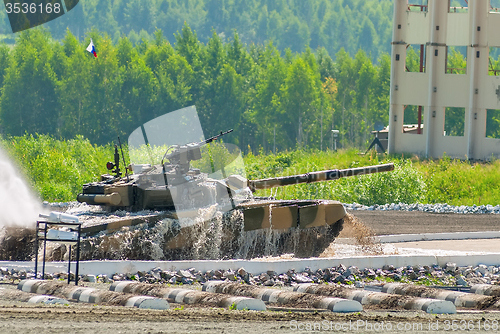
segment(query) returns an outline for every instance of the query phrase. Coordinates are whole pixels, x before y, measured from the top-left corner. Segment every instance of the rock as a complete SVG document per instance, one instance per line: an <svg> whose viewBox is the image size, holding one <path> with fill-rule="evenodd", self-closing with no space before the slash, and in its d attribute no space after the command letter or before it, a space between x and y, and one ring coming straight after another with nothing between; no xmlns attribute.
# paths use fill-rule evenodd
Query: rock
<svg viewBox="0 0 500 334"><path fill-rule="evenodd" d="M189 285L193 284L193 280L189 278L183 277L182 276L181 282L182 284L186 284Z"/></svg>
<svg viewBox="0 0 500 334"><path fill-rule="evenodd" d="M274 279L270 279L266 281L262 284L265 286L274 286L275 284L275 283Z"/></svg>
<svg viewBox="0 0 500 334"><path fill-rule="evenodd" d="M98 277L98 281L101 281L103 283L110 283L113 281L106 275L99 275Z"/></svg>
<svg viewBox="0 0 500 334"><path fill-rule="evenodd" d="M484 276L488 270L488 267L486 265L482 264L480 264L476 269L475 267L475 271L480 273Z"/></svg>
<svg viewBox="0 0 500 334"><path fill-rule="evenodd" d="M160 273L160 277L165 280L167 281L170 280L170 279L173 275L168 271L161 271Z"/></svg>
<svg viewBox="0 0 500 334"><path fill-rule="evenodd" d="M118 275L113 275L112 277L113 281L120 281L124 280L122 276Z"/></svg>
<svg viewBox="0 0 500 334"><path fill-rule="evenodd" d="M294 277L295 282L300 283L311 283L312 281L313 280L308 277L304 275L298 274Z"/></svg>
<svg viewBox="0 0 500 334"><path fill-rule="evenodd" d="M360 281L355 281L355 287L358 288L363 288L365 287L365 283Z"/></svg>
<svg viewBox="0 0 500 334"><path fill-rule="evenodd" d="M272 278L276 277L278 275L275 271L269 270L268 269L267 274L268 276Z"/></svg>
<svg viewBox="0 0 500 334"><path fill-rule="evenodd" d="M186 270L179 270L177 274L182 278L195 279L195 278L192 273Z"/></svg>
<svg viewBox="0 0 500 334"><path fill-rule="evenodd" d="M462 286L468 286L468 284L464 277L461 275L460 275L456 277L456 284Z"/></svg>
<svg viewBox="0 0 500 334"><path fill-rule="evenodd" d="M412 271L412 272L409 273L408 277L412 280L417 280L419 277L420 276L416 273Z"/></svg>
<svg viewBox="0 0 500 334"><path fill-rule="evenodd" d="M387 264L383 266L382 269L383 270L388 271L392 271L396 268L391 264L392 265L387 265Z"/></svg>
<svg viewBox="0 0 500 334"><path fill-rule="evenodd" d="M224 273L224 277L229 280L232 281L236 281L237 279L234 272L232 270L228 270L228 271Z"/></svg>
<svg viewBox="0 0 500 334"><path fill-rule="evenodd" d="M334 280L335 283L344 283L345 281L345 280L344 276L339 274Z"/></svg>
<svg viewBox="0 0 500 334"><path fill-rule="evenodd" d="M94 275L86 275L83 277L83 281L85 282L89 282L94 283L96 282L96 276Z"/></svg>
<svg viewBox="0 0 500 334"><path fill-rule="evenodd" d="M368 269L368 272L366 274L367 277L371 278L375 278L376 276L376 272L372 269Z"/></svg>
<svg viewBox="0 0 500 334"><path fill-rule="evenodd" d="M222 272L220 270L216 270L214 273L214 277L217 279L221 279L223 276Z"/></svg>
<svg viewBox="0 0 500 334"><path fill-rule="evenodd" d="M359 273L359 269L355 266L351 266L347 268L343 274L343 276L347 277L351 275L357 275Z"/></svg>
<svg viewBox="0 0 500 334"><path fill-rule="evenodd" d="M445 267L445 271L452 273L456 271L457 266L456 263L455 263L450 262L446 263Z"/></svg>
<svg viewBox="0 0 500 334"><path fill-rule="evenodd" d="M261 282L265 282L269 280L270 278L270 277L267 273L263 273L259 275L258 280Z"/></svg>
<svg viewBox="0 0 500 334"><path fill-rule="evenodd" d="M345 265L341 264L336 268L336 271L342 274L347 270L345 269L347 269Z"/></svg>
<svg viewBox="0 0 500 334"><path fill-rule="evenodd" d="M243 276L244 278L247 274L246 270L242 267L238 269L237 272L238 275L243 278Z"/></svg>
<svg viewBox="0 0 500 334"><path fill-rule="evenodd" d="M204 275L200 272L202 271L198 271L197 273L196 271L195 277L195 281L198 282L202 282L206 281Z"/></svg>

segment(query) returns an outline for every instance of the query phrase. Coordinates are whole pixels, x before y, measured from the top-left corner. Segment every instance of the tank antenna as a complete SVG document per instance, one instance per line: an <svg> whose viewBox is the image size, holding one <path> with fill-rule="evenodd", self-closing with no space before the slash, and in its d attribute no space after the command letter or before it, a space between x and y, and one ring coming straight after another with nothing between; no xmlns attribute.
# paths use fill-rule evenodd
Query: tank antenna
<svg viewBox="0 0 500 334"><path fill-rule="evenodd" d="M118 135L118 140L122 156L123 163L125 168L126 173L125 174L127 178L127 182L129 182L128 169L127 165L126 164L123 151L121 142L119 137Z"/></svg>

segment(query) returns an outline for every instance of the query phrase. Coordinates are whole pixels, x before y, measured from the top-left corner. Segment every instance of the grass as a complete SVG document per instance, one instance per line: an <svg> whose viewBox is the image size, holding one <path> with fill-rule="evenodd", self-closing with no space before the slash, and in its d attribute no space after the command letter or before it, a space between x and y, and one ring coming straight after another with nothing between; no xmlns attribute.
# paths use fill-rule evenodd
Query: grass
<svg viewBox="0 0 500 334"><path fill-rule="evenodd" d="M447 203L451 205L465 205L500 204L500 161L496 160L486 163L474 163L451 159L447 157L438 160L420 159L415 156L381 156L376 154L360 155L358 150L322 151L301 151L297 150L275 154L249 154L244 157L247 178L254 179L301 174L311 171L352 168L392 162L397 166L393 172L375 174L344 178L339 180L291 186L258 191L255 195L266 196L272 195L280 199L310 199L314 198L333 199L348 203L355 202L366 205L393 203ZM100 175L108 172L105 167L107 161L112 161L114 149L113 145L95 146L83 137L62 141L43 135L34 136L27 135L0 139L0 143L16 163L28 181L44 201L74 201L84 183L97 181ZM208 161L200 160L198 164L210 166ZM214 145L212 152L219 154L218 148ZM124 146L128 163L128 152ZM142 156L145 160L150 157Z"/></svg>
<svg viewBox="0 0 500 334"><path fill-rule="evenodd" d="M113 160L113 147L109 145L104 147L91 145L88 140L82 137L78 137L72 140L60 141L44 135L37 136L25 135L26 136L1 139L0 144L17 164L18 168L42 199L53 202L62 201L71 201L76 199L76 195L80 192L84 183L92 181L97 181L99 176L107 171L105 166L107 161Z"/></svg>

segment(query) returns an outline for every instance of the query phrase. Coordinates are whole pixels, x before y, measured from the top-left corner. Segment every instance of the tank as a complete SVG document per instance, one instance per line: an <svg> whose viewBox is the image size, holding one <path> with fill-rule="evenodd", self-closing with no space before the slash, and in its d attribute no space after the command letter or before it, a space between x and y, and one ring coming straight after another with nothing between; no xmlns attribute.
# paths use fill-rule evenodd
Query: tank
<svg viewBox="0 0 500 334"><path fill-rule="evenodd" d="M207 139L192 140L203 136L195 108L189 107L162 116L141 126L130 135L128 142L128 151L131 164L127 165L121 144L115 146L114 161L106 163L110 174L102 175L100 181L84 184L82 193L77 196L77 200L91 205L98 205L110 212L121 210L132 212L148 210L156 213L146 221L151 228L162 222L161 250L164 259L193 259L193 248L200 249L200 235L206 235L208 230L217 230L212 236L206 236L205 242L218 244L217 255L211 257L209 250L195 258L249 258L259 256L292 253L300 257L318 256L341 232L346 211L340 202L331 200L280 200L252 196L256 190L306 183L329 181L345 177L393 170L395 165L389 164L341 170L337 169L311 172L304 174L256 180L247 180L240 150L234 145L215 142L234 131L228 130ZM110 235L122 227L144 224L145 220L125 218L121 221L82 227L82 234L89 236L104 232ZM215 229L214 220L221 223ZM88 252L95 254L95 250Z"/></svg>

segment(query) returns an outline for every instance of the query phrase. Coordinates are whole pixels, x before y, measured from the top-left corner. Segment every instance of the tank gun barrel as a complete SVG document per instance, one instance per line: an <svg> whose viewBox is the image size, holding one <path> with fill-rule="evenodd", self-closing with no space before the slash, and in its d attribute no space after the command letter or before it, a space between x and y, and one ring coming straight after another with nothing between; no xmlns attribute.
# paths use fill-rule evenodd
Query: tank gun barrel
<svg viewBox="0 0 500 334"><path fill-rule="evenodd" d="M339 170L339 169L311 172L303 174L255 180L248 180L248 185L252 192L261 189L266 189L296 184L335 180L344 177L354 176L368 174L391 171L394 170L394 164L392 163L378 165L345 169Z"/></svg>

